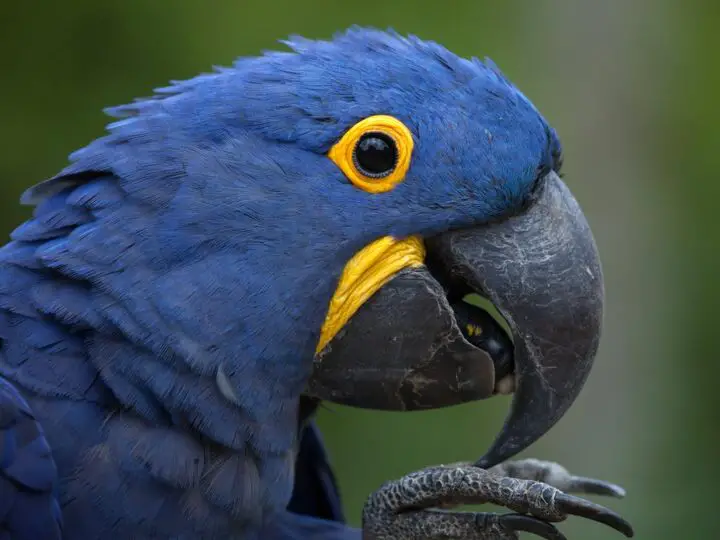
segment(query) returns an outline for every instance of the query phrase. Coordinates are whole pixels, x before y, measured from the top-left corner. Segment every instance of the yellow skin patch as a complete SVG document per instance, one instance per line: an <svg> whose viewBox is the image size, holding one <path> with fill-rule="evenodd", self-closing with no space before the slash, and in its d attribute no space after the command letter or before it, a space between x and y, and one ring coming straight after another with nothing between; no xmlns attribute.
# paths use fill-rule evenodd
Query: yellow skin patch
<svg viewBox="0 0 720 540"><path fill-rule="evenodd" d="M392 116L384 115L375 115L364 119L353 125L330 150L328 156L343 172L353 185L369 193L383 193L391 190L404 179L410 164L414 143L410 130L400 121ZM397 161L391 173L386 176L375 178L367 176L357 169L354 159L356 145L363 135L372 132L379 132L391 137L395 143L397 151Z"/></svg>
<svg viewBox="0 0 720 540"><path fill-rule="evenodd" d="M426 252L421 237L415 236L400 240L387 236L375 241L358 252L347 264L344 269L333 297L332 297L315 353L321 352L332 339L366 301L395 275L404 268L423 266Z"/></svg>

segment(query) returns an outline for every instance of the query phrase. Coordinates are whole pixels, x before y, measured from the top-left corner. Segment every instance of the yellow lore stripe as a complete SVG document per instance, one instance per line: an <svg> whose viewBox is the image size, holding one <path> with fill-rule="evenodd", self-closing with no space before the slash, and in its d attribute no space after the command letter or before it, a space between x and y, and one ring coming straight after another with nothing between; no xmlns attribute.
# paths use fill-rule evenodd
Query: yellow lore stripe
<svg viewBox="0 0 720 540"><path fill-rule="evenodd" d="M333 297L330 302L327 315L321 330L320 338L315 353L322 351L332 339L366 301L395 275L404 268L423 266L425 258L425 248L421 238L414 236L400 240L387 236L375 241L361 250L346 264Z"/></svg>

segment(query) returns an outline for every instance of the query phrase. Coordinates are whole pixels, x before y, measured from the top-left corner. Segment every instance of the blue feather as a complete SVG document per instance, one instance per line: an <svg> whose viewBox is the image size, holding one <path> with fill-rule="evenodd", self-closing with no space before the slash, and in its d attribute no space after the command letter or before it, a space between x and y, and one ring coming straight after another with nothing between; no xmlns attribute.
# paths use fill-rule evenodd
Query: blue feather
<svg viewBox="0 0 720 540"><path fill-rule="evenodd" d="M27 402L10 382L0 377L0 525L7 540L52 540L61 538L62 522L57 495L57 469L42 427L36 419Z"/></svg>

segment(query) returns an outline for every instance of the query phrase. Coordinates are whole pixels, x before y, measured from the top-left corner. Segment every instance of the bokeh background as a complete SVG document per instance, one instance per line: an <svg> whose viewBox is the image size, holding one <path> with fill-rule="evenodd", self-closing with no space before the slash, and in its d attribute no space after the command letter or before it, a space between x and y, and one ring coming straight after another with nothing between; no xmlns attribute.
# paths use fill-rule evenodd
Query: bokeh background
<svg viewBox="0 0 720 540"><path fill-rule="evenodd" d="M358 2L307 0L163 0L3 2L0 14L0 231L4 235L29 213L15 202L23 189L61 169L68 153L102 134L106 120L100 109L149 94L153 88L264 49L282 47L275 41L293 33L324 38L352 24L386 27L436 40L465 56L490 56L535 103L556 128L564 141L566 179L587 212L603 257L607 286L606 328L599 359L584 393L566 417L525 455L560 461L575 472L620 482L629 490L626 500L608 502L634 522L640 539L720 539L716 502L720 481L720 371L717 318L720 301L720 267L716 252L720 246L720 79L718 75L720 4L699 0L629 0L485 1L365 0ZM319 415L344 493L349 518L357 524L364 498L385 480L428 465L477 458L487 447L504 420L510 400L502 399L434 412L391 414L329 406ZM561 527L572 538L591 540L619 537L599 525L573 518Z"/></svg>

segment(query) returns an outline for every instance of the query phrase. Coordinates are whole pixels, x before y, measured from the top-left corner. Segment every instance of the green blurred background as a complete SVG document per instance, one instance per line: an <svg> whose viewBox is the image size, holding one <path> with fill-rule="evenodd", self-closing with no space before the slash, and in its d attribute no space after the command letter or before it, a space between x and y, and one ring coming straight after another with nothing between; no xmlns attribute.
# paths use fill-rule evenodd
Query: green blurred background
<svg viewBox="0 0 720 540"><path fill-rule="evenodd" d="M720 4L697 0L460 1L364 0L360 2L251 0L166 0L3 2L0 18L0 152L1 229L5 234L29 212L16 203L21 190L61 169L68 153L102 134L106 121L100 108L149 94L153 88L266 49L280 47L275 41L295 32L310 37L327 37L351 24L389 27L439 41L461 55L490 56L545 114L564 140L566 179L584 207L595 232L604 262L608 300L605 335L596 367L575 408L525 455L560 461L575 472L620 482L629 490L626 500L608 502L634 522L640 539L720 539L715 500L720 481L718 364L716 314L720 285L720 266L715 252L720 228L717 207L720 196L720 79L718 75ZM357 524L364 497L385 480L428 465L475 458L485 450L502 423L509 401L502 399L436 412L388 414L328 406L320 420L336 465L350 519ZM574 518L561 526L571 537L589 540L619 537L600 526Z"/></svg>

